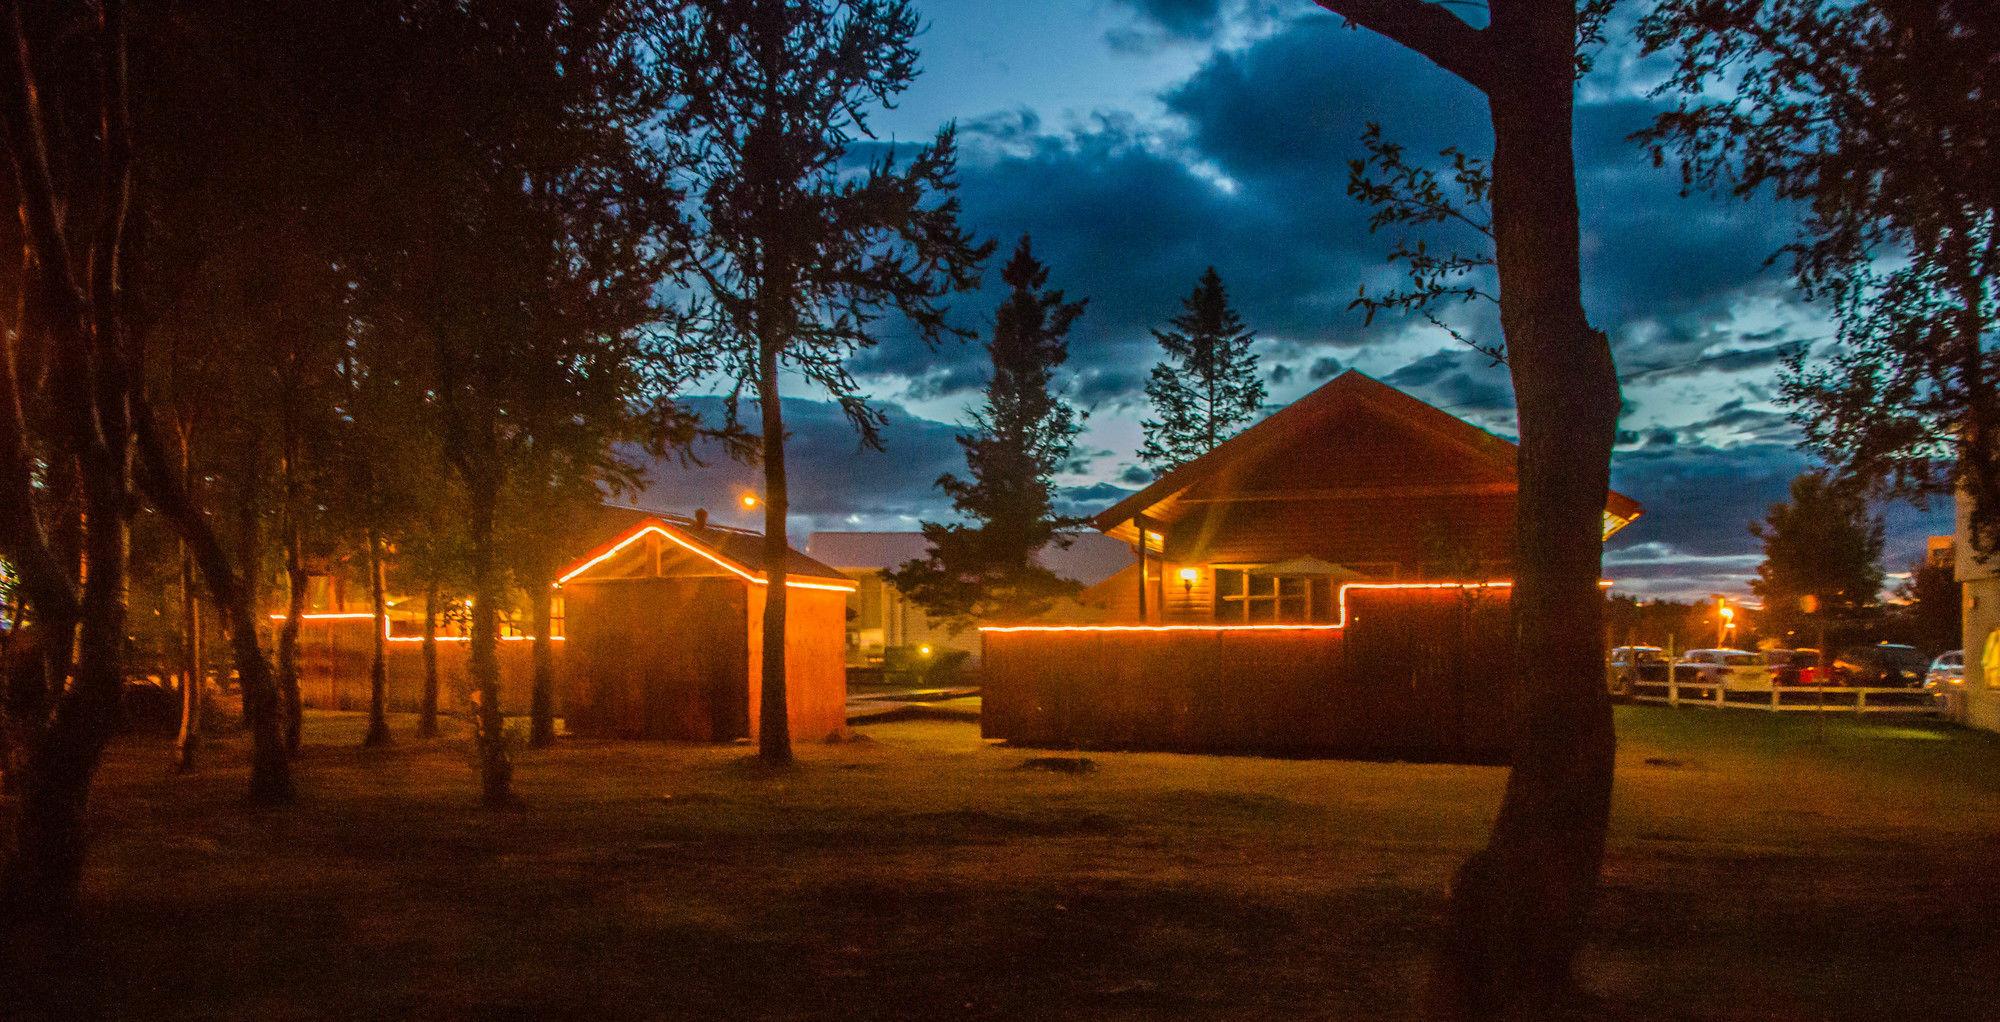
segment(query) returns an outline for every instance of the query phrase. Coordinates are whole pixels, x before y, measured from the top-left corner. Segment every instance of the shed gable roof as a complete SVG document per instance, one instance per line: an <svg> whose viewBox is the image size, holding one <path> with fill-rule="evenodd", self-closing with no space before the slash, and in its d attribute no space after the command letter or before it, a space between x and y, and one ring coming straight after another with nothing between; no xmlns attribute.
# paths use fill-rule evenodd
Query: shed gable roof
<svg viewBox="0 0 2000 1022"><path fill-rule="evenodd" d="M1366 496L1371 492L1419 492L1428 487L1513 493L1517 485L1517 445L1352 369L1095 516L1092 522L1103 532L1129 542L1137 540L1136 518L1142 516L1162 522L1177 520L1193 504L1287 495L1308 498L1318 495ZM1639 503L1612 490L1607 497L1605 537L1643 513ZM1430 475L1423 483L1409 478L1418 465Z"/></svg>
<svg viewBox="0 0 2000 1022"><path fill-rule="evenodd" d="M636 508L608 506L594 534L601 538L590 551L565 567L558 577L561 582L588 578L591 569L649 532L656 531L674 543L732 573L757 583L767 581L763 553L763 534L709 524L697 525L694 519ZM784 570L788 578L803 578L852 588L854 581L844 574L788 546Z"/></svg>

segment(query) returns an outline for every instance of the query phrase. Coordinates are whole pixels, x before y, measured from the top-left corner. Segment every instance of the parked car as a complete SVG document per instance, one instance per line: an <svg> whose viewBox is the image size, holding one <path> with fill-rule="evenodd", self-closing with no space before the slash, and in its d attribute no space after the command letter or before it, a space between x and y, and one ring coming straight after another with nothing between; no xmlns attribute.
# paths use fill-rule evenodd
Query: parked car
<svg viewBox="0 0 2000 1022"><path fill-rule="evenodd" d="M1831 666L1831 684L1852 687L1917 687L1922 684L1926 674L1928 663L1917 650L1910 646L1881 643L1875 645L1846 648L1836 656Z"/></svg>
<svg viewBox="0 0 2000 1022"><path fill-rule="evenodd" d="M1928 689L1943 690L1961 688L1964 683L1964 655L1962 650L1954 650L1942 654L1933 661L1925 677L1924 687Z"/></svg>
<svg viewBox="0 0 2000 1022"><path fill-rule="evenodd" d="M1766 690L1772 688L1772 671L1761 654L1737 649L1703 649L1689 651L1672 668L1674 680L1681 685L1717 686L1727 691Z"/></svg>
<svg viewBox="0 0 2000 1022"><path fill-rule="evenodd" d="M1813 684L1821 680L1822 657L1818 649L1773 649L1765 651L1764 656L1772 674L1772 685L1779 687L1786 687Z"/></svg>
<svg viewBox="0 0 2000 1022"><path fill-rule="evenodd" d="M1635 686L1639 684L1665 684L1668 679L1669 661L1663 650L1658 647L1644 646L1622 646L1613 649L1607 661L1606 679L1608 691L1615 696L1627 699L1635 694Z"/></svg>

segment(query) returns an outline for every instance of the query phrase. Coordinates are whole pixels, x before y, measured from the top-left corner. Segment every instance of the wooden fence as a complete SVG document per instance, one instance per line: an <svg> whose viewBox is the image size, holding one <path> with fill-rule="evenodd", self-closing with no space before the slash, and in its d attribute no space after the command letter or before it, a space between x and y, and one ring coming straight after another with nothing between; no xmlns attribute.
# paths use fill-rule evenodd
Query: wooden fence
<svg viewBox="0 0 2000 1022"><path fill-rule="evenodd" d="M1832 710L1859 713L1939 714L1944 708L1939 697L1929 690L1905 687L1856 687L1811 685L1773 686L1768 690L1729 690L1716 683L1670 681L1633 683L1631 700L1656 704L1736 708L1780 712Z"/></svg>
<svg viewBox="0 0 2000 1022"><path fill-rule="evenodd" d="M307 618L301 622L299 645L300 693L306 707L330 710L366 710L369 704L374 621L370 617ZM387 644L385 659L388 709L392 712L416 712L420 706L424 672L421 642L400 638ZM532 672L530 641L509 640L498 643L503 713L527 713ZM446 714L464 712L468 705L470 684L467 641L449 640L438 642L440 686L439 709ZM563 642L556 642L556 663L560 677Z"/></svg>
<svg viewBox="0 0 2000 1022"><path fill-rule="evenodd" d="M1310 627L1057 627L984 630L982 731L986 736L1034 746L1228 752L1491 763L1507 759L1511 655L1506 588L1347 586L1342 625Z"/></svg>

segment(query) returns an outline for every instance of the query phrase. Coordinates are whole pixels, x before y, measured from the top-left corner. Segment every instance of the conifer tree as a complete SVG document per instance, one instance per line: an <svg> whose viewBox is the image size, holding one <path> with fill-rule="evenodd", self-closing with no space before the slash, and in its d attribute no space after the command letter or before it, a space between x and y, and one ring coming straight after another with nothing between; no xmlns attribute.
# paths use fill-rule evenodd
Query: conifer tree
<svg viewBox="0 0 2000 1022"><path fill-rule="evenodd" d="M1266 397L1266 390L1256 371L1256 358L1249 348L1254 336L1229 305L1227 293L1215 268L1211 265L1183 303L1184 312L1170 321L1169 329L1152 331L1167 357L1155 365L1145 389L1157 417L1144 421L1145 441L1138 456L1161 474L1210 451L1253 419Z"/></svg>
<svg viewBox="0 0 2000 1022"><path fill-rule="evenodd" d="M1046 290L1049 269L1032 256L1030 240L1024 235L1001 275L1011 292L999 308L989 350L993 367L983 408L973 417L972 432L957 437L965 452L970 479L946 473L937 482L971 524L922 524L930 553L887 574L892 584L935 616L947 619L956 631L974 620L1017 620L1035 616L1079 587L1035 562L1034 555L1048 544L1069 545L1062 532L1083 520L1058 515L1053 504L1053 475L1069 458L1082 417L1053 391L1054 373L1068 358L1066 335L1088 301L1064 302L1062 291Z"/></svg>

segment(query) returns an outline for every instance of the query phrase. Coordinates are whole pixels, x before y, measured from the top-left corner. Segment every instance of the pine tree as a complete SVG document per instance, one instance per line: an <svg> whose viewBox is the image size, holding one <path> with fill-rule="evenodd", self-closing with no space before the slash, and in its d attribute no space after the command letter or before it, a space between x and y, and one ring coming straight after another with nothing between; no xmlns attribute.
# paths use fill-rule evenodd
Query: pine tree
<svg viewBox="0 0 2000 1022"><path fill-rule="evenodd" d="M1138 456L1161 474L1205 454L1253 419L1266 397L1266 388L1257 375L1255 355L1249 349L1255 334L1246 328L1228 302L1227 293L1215 268L1210 266L1184 302L1184 312L1170 321L1170 329L1152 331L1168 358L1155 365L1145 389L1157 416L1144 422L1146 440Z"/></svg>
<svg viewBox="0 0 2000 1022"><path fill-rule="evenodd" d="M1017 620L1034 617L1079 587L1035 562L1034 555L1048 544L1069 545L1062 533L1083 520L1058 515L1053 504L1053 476L1069 458L1082 417L1053 391L1054 373L1068 358L1066 335L1088 301L1065 302L1061 291L1045 290L1049 270L1032 255L1030 240L1024 235L1001 275L1011 292L998 309L989 351L993 368L983 409L972 418L973 431L957 437L965 452L970 479L947 474L937 481L970 524L923 523L929 554L887 574L890 582L933 615L947 619L956 631L976 620Z"/></svg>

